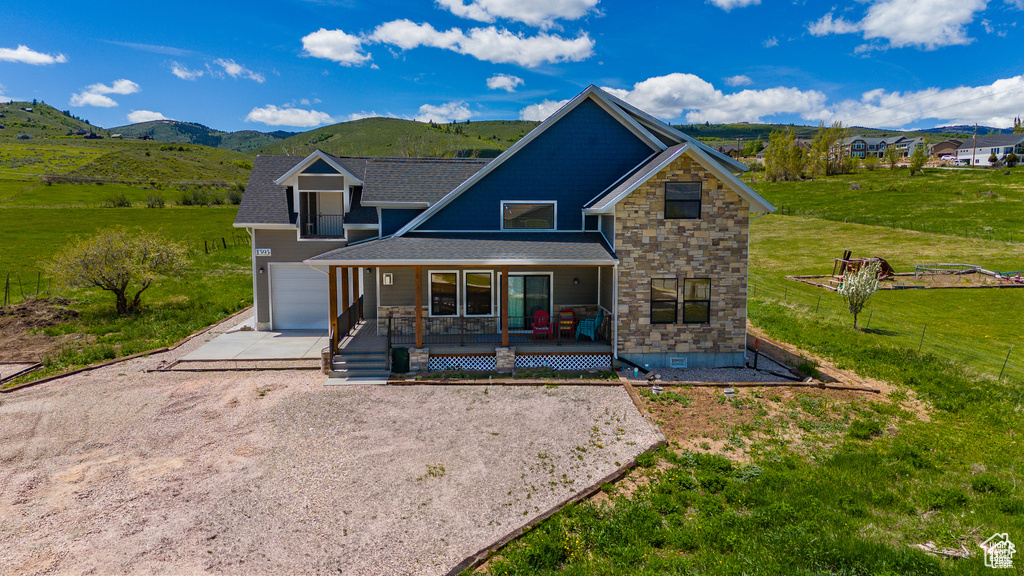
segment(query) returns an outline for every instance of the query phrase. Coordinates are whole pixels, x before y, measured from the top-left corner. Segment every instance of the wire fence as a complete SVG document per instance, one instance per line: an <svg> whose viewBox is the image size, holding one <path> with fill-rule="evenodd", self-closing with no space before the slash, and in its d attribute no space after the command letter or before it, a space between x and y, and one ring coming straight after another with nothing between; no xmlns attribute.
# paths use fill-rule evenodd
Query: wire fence
<svg viewBox="0 0 1024 576"><path fill-rule="evenodd" d="M981 332L967 339L961 332L950 330L938 321L929 323L928 319L934 316L934 310L922 303L905 299L896 306L881 308L869 302L868 307L858 316L858 328L883 336L892 344L956 361L981 374L995 378L1008 378L1024 383L1024 348L1011 341L989 338ZM778 303L791 308L807 316L846 325L852 325L852 317L842 296L833 291L763 274L752 274L750 284L750 296L753 300Z"/></svg>
<svg viewBox="0 0 1024 576"><path fill-rule="evenodd" d="M9 271L0 271L0 287L1 292L0 306L4 307L18 305L29 299L51 296L54 279L41 270L32 270L21 269ZM243 248L248 249L251 240L249 234L242 232L232 232L234 233L204 238L191 238L184 241L187 248L187 254L190 258L199 257L205 257L225 250Z"/></svg>
<svg viewBox="0 0 1024 576"><path fill-rule="evenodd" d="M1020 231L981 228L973 224L962 224L940 223L928 224L917 221L894 219L883 215L871 216L852 216L845 214L826 211L801 209L786 205L778 207L776 214L787 216L798 216L839 222L882 227L926 233L1003 242L1010 244L1019 244L1024 243L1024 232Z"/></svg>

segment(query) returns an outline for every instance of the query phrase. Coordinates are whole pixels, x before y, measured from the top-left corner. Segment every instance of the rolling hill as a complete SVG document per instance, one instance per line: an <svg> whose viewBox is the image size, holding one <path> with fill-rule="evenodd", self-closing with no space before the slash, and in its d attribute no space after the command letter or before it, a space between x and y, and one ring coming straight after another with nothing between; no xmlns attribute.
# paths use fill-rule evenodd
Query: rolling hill
<svg viewBox="0 0 1024 576"><path fill-rule="evenodd" d="M34 138L74 138L81 139L81 136L68 136L68 132L84 130L105 136L109 133L102 128L90 124L86 121L75 117L68 111L61 111L47 104L40 102L21 102L13 101L6 103L0 103L0 123L4 128L0 130L0 140L16 140L19 134L26 134Z"/></svg>
<svg viewBox="0 0 1024 576"><path fill-rule="evenodd" d="M490 121L444 124L431 124L393 118L367 118L328 126L305 132L260 148L257 152L263 154L305 155L317 149L336 155L371 156L455 156L494 157L510 146L535 126L537 122L511 121Z"/></svg>
<svg viewBox="0 0 1024 576"><path fill-rule="evenodd" d="M197 144L212 147L245 152L250 151L298 134L297 132L277 131L267 133L251 130L232 132L224 132L213 129L201 124L171 120L157 120L110 128L110 133L119 133L128 138L136 138L145 135L159 142Z"/></svg>
<svg viewBox="0 0 1024 576"><path fill-rule="evenodd" d="M748 141L759 139L766 143L772 131L793 129L796 133L796 138L813 139L818 130L818 126L742 123L734 124L702 124L676 125L675 128L689 135L711 143L733 143L737 140ZM854 126L849 128L851 134L869 137L884 137L896 135L913 137L926 136L930 142L957 136L964 137L966 126L955 126L913 131L887 130ZM979 127L979 134L987 134L990 130L1001 131L997 129ZM970 126L970 132L973 133L974 126Z"/></svg>

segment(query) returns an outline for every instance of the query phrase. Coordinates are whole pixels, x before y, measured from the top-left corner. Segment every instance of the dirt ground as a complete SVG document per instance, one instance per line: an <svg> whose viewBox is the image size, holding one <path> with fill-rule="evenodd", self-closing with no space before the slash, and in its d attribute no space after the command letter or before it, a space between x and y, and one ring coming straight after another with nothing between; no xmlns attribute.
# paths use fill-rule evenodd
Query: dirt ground
<svg viewBox="0 0 1024 576"><path fill-rule="evenodd" d="M0 361L14 362L18 361L31 362L39 362L52 350L76 335L53 337L40 333L31 333L32 331L61 323L76 317L78 312L65 308L71 301L59 298L45 298L41 299L29 299L20 304L6 307L0 307Z"/></svg>
<svg viewBox="0 0 1024 576"><path fill-rule="evenodd" d="M21 574L76 573L274 574L311 573L372 574L439 574L640 454L659 439L620 387L323 386L325 377L314 371L217 372L213 373L143 372L192 351L199 338L170 353L126 362L0 396L0 572Z"/></svg>
<svg viewBox="0 0 1024 576"><path fill-rule="evenodd" d="M989 287L1012 286L1024 288L1024 283L1002 279L978 272L971 272L959 274L923 274L917 277L912 273L903 273L881 280L879 284L879 289L937 288L984 288ZM805 276L798 279L800 281L821 287L828 286L832 276Z"/></svg>

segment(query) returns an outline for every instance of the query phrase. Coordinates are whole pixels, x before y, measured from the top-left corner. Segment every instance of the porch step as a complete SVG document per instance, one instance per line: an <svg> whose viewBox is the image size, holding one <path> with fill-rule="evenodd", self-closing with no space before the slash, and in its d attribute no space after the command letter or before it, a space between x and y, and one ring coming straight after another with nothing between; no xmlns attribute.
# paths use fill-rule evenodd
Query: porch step
<svg viewBox="0 0 1024 576"><path fill-rule="evenodd" d="M346 350L342 349L332 358L332 365L329 375L332 379L345 379L355 383L378 383L382 381L386 382L390 375L387 366L387 360L385 351L379 350Z"/></svg>

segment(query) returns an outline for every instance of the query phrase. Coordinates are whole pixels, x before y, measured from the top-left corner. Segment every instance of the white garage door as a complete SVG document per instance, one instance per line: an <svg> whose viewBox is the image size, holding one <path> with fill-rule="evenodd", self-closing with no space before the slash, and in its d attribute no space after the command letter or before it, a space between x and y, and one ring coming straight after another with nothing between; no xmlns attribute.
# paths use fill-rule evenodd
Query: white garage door
<svg viewBox="0 0 1024 576"><path fill-rule="evenodd" d="M328 279L327 275L307 266L293 266L271 265L271 311L274 330L295 329L328 329L329 304Z"/></svg>

